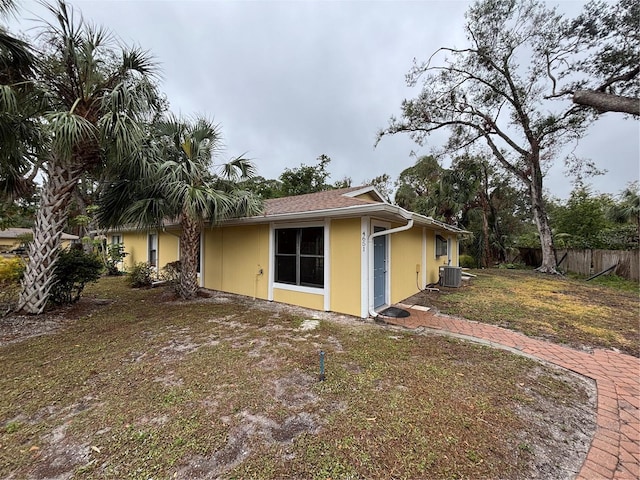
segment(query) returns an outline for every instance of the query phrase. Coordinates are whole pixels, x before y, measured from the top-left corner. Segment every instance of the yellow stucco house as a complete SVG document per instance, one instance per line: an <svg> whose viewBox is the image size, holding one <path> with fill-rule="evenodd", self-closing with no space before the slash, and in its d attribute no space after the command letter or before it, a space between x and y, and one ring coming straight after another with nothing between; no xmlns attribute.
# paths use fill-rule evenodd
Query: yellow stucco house
<svg viewBox="0 0 640 480"><path fill-rule="evenodd" d="M438 281L440 266L458 266L458 239L464 231L428 217L410 212L386 202L373 186L347 188L291 197L266 200L264 215L232 220L205 230L201 238L200 284L206 288L301 306L313 309L337 312L365 318L416 293L427 285ZM179 228L169 224L157 230L149 231L118 231L109 233L111 242L124 244L127 266L146 261L159 268L179 258Z"/></svg>
<svg viewBox="0 0 640 480"><path fill-rule="evenodd" d="M29 228L7 228L9 229L0 230L0 253L8 253L21 246L24 242L26 238L32 238L34 232ZM72 243L79 241L79 236L63 233L61 237L61 248L68 248Z"/></svg>

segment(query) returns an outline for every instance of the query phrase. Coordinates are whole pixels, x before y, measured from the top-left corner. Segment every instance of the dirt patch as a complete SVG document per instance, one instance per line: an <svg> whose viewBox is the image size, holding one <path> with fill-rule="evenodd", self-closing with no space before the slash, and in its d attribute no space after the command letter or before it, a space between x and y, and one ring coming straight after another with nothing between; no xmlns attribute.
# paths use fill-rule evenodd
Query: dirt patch
<svg viewBox="0 0 640 480"><path fill-rule="evenodd" d="M201 456L196 456L185 466L179 469L177 474L177 478L200 479L204 480L216 478L240 464L250 454L249 444L250 438L254 430L254 425L248 424L233 429L229 434L226 446L215 452L212 457L208 458Z"/></svg>
<svg viewBox="0 0 640 480"><path fill-rule="evenodd" d="M0 346L23 341L27 339L53 333L82 317L90 314L97 309L111 303L111 301L103 299L82 298L79 302L73 305L54 309L46 312L40 315L26 315L10 313L0 318Z"/></svg>
<svg viewBox="0 0 640 480"><path fill-rule="evenodd" d="M520 454L533 456L534 467L530 479L541 479L562 480L574 477L580 470L590 446L596 427L595 407L597 403L597 393L595 383L587 378L559 369L551 376L542 373L541 369L536 369L529 375L539 385L547 385L548 390L553 390L556 395L549 395L549 391L542 392L527 385L518 385L526 399L520 403L519 412L528 422L530 426L527 432L521 432L518 450ZM562 393L567 387L582 392L581 402L569 401ZM584 403L591 405L593 410L584 410Z"/></svg>
<svg viewBox="0 0 640 480"><path fill-rule="evenodd" d="M286 377L277 379L274 383L275 391L275 398L287 407L294 408L299 408L311 403L317 402L317 395L313 393L311 387L317 380L311 376L298 371L295 371Z"/></svg>
<svg viewBox="0 0 640 480"><path fill-rule="evenodd" d="M298 436L304 433L315 433L318 428L317 421L313 415L304 412L288 417L281 422L277 422L262 415L255 415L245 411L236 416L237 425L231 429L225 446L217 451L210 457L196 456L185 466L179 469L177 476L181 478L214 479L236 467L255 449L260 448L260 444L289 444Z"/></svg>

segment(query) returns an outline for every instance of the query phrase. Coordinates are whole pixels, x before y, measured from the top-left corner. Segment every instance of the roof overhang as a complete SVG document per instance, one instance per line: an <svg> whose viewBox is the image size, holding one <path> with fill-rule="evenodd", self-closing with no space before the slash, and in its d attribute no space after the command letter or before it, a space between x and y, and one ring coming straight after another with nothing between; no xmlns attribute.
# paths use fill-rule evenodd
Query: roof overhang
<svg viewBox="0 0 640 480"><path fill-rule="evenodd" d="M428 226L458 234L464 234L469 232L433 219L433 218L410 212L398 206L387 203L373 203L371 204L298 212L248 217L233 219L222 222L221 225L242 225L261 224L273 222L286 223L312 221L325 218L348 218L370 216L389 221L405 222L413 218L415 226Z"/></svg>

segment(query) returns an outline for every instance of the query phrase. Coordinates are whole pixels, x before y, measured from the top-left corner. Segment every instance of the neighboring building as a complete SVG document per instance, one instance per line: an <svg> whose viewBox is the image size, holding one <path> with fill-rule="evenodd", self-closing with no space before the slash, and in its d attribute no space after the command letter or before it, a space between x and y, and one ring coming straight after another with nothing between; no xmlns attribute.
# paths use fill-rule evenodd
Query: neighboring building
<svg viewBox="0 0 640 480"><path fill-rule="evenodd" d="M0 253L10 253L22 247L25 242L25 239L31 239L33 235L32 229L28 228L9 228L4 230L0 230ZM75 243L79 241L79 236L63 233L61 239L61 244L62 248L69 247L71 243Z"/></svg>
<svg viewBox="0 0 640 480"><path fill-rule="evenodd" d="M352 187L297 196L266 200L264 215L231 220L205 230L201 239L200 282L202 287L321 310L337 312L366 318L374 311L403 300L439 279L439 268L444 265L458 266L458 238L465 231L385 202L374 187ZM110 232L107 241L124 244L127 265L147 261L159 268L179 258L179 227L167 225L159 230Z"/></svg>

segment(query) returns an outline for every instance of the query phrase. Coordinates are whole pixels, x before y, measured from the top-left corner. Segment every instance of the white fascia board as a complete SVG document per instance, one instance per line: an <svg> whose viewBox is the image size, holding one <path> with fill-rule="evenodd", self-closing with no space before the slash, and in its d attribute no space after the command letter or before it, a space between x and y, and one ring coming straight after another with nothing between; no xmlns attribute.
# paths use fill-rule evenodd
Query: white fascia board
<svg viewBox="0 0 640 480"><path fill-rule="evenodd" d="M432 218L406 210L399 206L386 203L373 203L371 204L317 210L258 216L238 218L225 221L221 223L222 226L231 225L236 225L251 224L273 222L295 222L312 221L315 219L328 217L332 218L362 216L369 216L373 217L377 214L385 214L394 216L399 220L405 221L413 218L415 224L424 226L433 225L437 226L447 231L459 234L470 233Z"/></svg>
<svg viewBox="0 0 640 480"><path fill-rule="evenodd" d="M311 221L326 217L333 218L363 216L373 216L383 214L395 216L399 220L405 221L413 217L420 223L431 223L430 218L409 212L398 206L384 203L369 204L309 211L278 214L239 218L225 221L220 225L235 225L259 223L278 222Z"/></svg>

